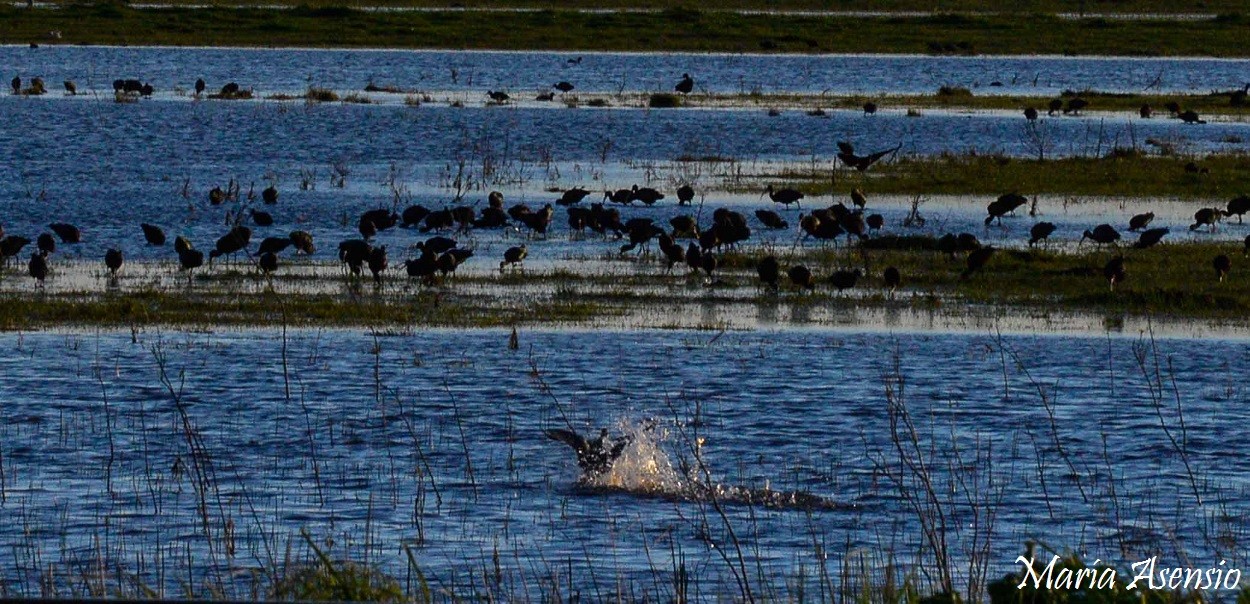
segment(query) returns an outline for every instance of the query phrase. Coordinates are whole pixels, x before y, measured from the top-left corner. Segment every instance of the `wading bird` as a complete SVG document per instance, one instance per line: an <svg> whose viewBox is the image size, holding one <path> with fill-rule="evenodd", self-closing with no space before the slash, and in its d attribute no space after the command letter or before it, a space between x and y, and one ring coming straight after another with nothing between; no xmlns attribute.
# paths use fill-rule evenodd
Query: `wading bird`
<svg viewBox="0 0 1250 604"><path fill-rule="evenodd" d="M559 429L548 429L543 432L548 438L564 443L575 451L578 464L582 472L581 481L592 479L609 471L614 462L618 459L633 439L629 436L614 440L609 438L607 429L603 428L597 438L588 440L571 430Z"/></svg>

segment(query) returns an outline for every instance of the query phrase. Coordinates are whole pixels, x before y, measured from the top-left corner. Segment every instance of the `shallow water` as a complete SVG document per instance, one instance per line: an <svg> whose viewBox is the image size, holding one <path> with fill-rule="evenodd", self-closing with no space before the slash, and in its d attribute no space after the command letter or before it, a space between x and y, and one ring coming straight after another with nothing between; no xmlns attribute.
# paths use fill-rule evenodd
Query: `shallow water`
<svg viewBox="0 0 1250 604"><path fill-rule="evenodd" d="M956 572L966 574L973 509L995 511L989 576L1001 576L1029 537L1121 565L1158 553L1166 563L1245 563L1246 478L1244 388L1235 372L1250 356L1246 341L1160 339L1157 376L1149 341L1136 337L1072 337L795 331L753 333L521 331L518 350L508 350L506 331L434 331L377 336L351 331L290 332L259 331L210 333L165 332L7 334L0 338L0 452L5 470L0 481L0 548L15 555L3 570L8 593L38 596L40 572L71 578L103 562L173 595L188 572L244 589L246 568L270 564L288 545L305 552L299 533L306 528L332 556L369 560L404 578L406 544L427 576L464 594L473 568L497 568L506 581L495 589L535 597L554 573L584 595L617 583L642 592L671 590L674 556L682 556L707 593L736 593L728 568L713 547L730 547L726 522L737 535L753 581L792 593L801 567L814 594L820 562L812 543L825 543L831 572L862 555L881 561L889 553L916 572L917 518L882 471L897 471L884 386L896 357L904 380L903 397L936 483L947 506ZM625 491L583 493L570 449L541 435L541 429L570 427L587 433L604 426L637 436L611 482ZM828 509L789 509L727 504L723 520L706 503L692 502L683 465L706 463L711 482L725 488L799 490L829 501ZM193 477L204 470L212 551L204 537ZM186 422L160 379L158 357L179 394ZM204 466L195 466L183 426L193 429ZM1186 444L1184 460L1163 431L1159 417ZM1162 407L1156 412L1148 383L1163 377ZM638 433L642 418L654 418L655 427ZM1038 392L1053 405L1053 427ZM1145 375L1134 354L1144 352Z"/></svg>

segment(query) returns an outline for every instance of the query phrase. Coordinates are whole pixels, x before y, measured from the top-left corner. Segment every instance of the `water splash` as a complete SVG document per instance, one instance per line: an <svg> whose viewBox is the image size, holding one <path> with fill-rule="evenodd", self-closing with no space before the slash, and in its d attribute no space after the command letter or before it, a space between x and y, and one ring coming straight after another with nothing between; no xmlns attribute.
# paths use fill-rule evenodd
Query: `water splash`
<svg viewBox="0 0 1250 604"><path fill-rule="evenodd" d="M811 510L852 509L854 505L844 504L809 492L774 490L770 484L757 488L713 482L698 464L708 465L699 453L694 463L673 464L668 449L678 439L670 429L651 419L639 421L621 420L614 426L618 434L629 443L607 472L596 475L583 475L578 482L579 490L591 494L623 494L685 502L718 502L724 504L759 506L776 509ZM701 448L701 440L693 448Z"/></svg>

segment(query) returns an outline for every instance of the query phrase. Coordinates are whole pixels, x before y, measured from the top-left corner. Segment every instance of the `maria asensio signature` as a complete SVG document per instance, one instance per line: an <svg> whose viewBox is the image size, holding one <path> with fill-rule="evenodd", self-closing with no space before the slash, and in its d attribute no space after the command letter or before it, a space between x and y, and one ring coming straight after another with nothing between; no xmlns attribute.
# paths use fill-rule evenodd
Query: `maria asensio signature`
<svg viewBox="0 0 1250 604"><path fill-rule="evenodd" d="M1123 586L1128 590L1136 589L1141 581L1142 587L1154 590L1198 590L1219 589L1232 590L1240 588L1241 569L1226 566L1226 560L1220 560L1218 564L1208 568L1160 567L1156 556L1129 565L1134 573L1132 581ZM1053 556L1048 564L1039 571L1040 564L1033 558L1020 555L1015 561L1023 566L1024 575L1016 589L1022 589L1029 585L1036 589L1115 589L1118 585L1118 572L1114 567L1101 565L1101 560L1096 560L1086 568L1071 569L1062 564L1063 558L1057 555Z"/></svg>

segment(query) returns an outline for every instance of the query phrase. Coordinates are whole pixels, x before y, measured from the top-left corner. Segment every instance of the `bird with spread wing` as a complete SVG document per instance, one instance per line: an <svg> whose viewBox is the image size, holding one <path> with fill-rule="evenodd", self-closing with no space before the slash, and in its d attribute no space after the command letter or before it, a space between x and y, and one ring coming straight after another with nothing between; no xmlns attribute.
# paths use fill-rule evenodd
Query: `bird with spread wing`
<svg viewBox="0 0 1250 604"><path fill-rule="evenodd" d="M852 143L841 141L837 143L839 150L837 156L846 166L852 167L861 172L865 171L873 164L886 156L896 152L901 149L902 143L893 148L880 151L864 156L856 155Z"/></svg>

